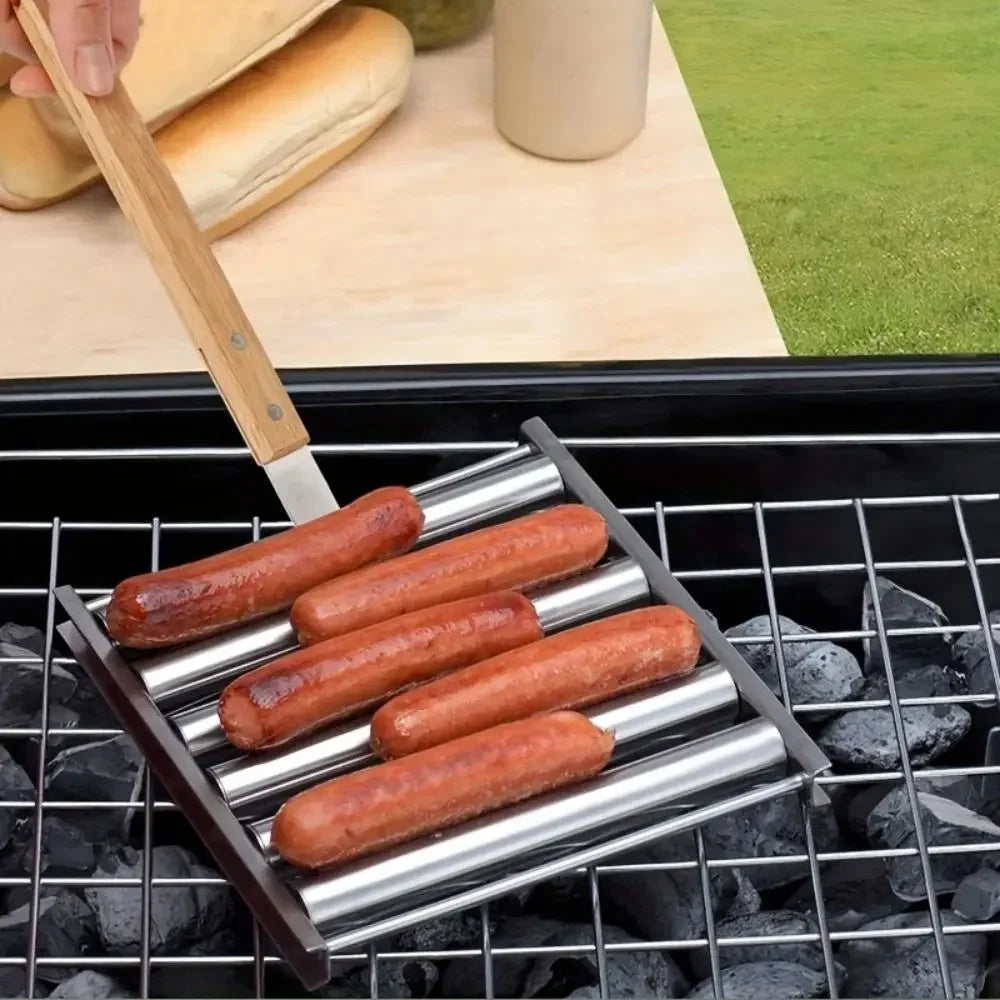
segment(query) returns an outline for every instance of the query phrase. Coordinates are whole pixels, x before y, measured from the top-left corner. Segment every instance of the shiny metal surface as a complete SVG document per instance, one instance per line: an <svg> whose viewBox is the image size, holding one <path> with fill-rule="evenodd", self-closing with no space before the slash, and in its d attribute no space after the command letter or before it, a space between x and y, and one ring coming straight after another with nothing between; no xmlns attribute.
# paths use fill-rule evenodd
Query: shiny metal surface
<svg viewBox="0 0 1000 1000"><path fill-rule="evenodd" d="M421 493L420 498L425 517L420 543L434 541L486 521L498 520L510 514L539 506L563 496L563 485L559 472L547 457L536 455L513 464L505 464L498 468L470 479L455 480L449 485L429 493Z"/></svg>
<svg viewBox="0 0 1000 1000"><path fill-rule="evenodd" d="M228 745L221 727L218 716L218 700L214 699L209 702L176 712L168 717L172 723L191 754L197 757L222 749Z"/></svg>
<svg viewBox="0 0 1000 1000"><path fill-rule="evenodd" d="M307 443L291 452L262 466L274 490L290 519L297 524L304 523L337 510L339 506L330 487L309 447Z"/></svg>
<svg viewBox="0 0 1000 1000"><path fill-rule="evenodd" d="M276 863L279 859L277 854L271 847L271 831L274 820L273 815L248 824L246 828L251 838L271 863Z"/></svg>
<svg viewBox="0 0 1000 1000"><path fill-rule="evenodd" d="M647 753L650 741L655 741L660 750L664 744L693 740L710 730L732 725L738 716L739 700L735 683L721 666L713 664L701 668L690 676L612 700L584 711L600 728L614 731L616 739L616 762L629 757L631 744ZM283 798L320 780L376 763L368 748L368 728L366 724L352 731L344 730L331 738L331 746L337 740L341 763L320 774L309 771L306 764L311 752L307 748L287 755L300 764L299 773L284 778L281 788ZM236 805L245 807L260 801L272 804L279 798L260 782L274 780L267 772L268 762L256 762L256 758L244 758L207 769L225 795L242 794L242 801ZM254 826L257 838L266 851L269 844L270 817ZM311 758L314 769L317 750L312 748Z"/></svg>
<svg viewBox="0 0 1000 1000"><path fill-rule="evenodd" d="M350 721L331 730L326 730L292 746L267 753L250 754L205 769L231 808L246 816L250 810L257 815L271 803L273 812L281 802L299 790L312 784L362 767L374 762L369 746L369 725L367 719Z"/></svg>
<svg viewBox="0 0 1000 1000"><path fill-rule="evenodd" d="M607 611L648 600L648 590L642 570L629 559L621 559L604 565L571 581L553 585L538 592L532 599L543 627L549 631L575 624ZM196 755L210 752L226 745L226 739L215 712L203 708L193 712L180 712L173 715L172 719L186 743ZM243 672L236 663L232 676ZM289 629L288 642L294 642Z"/></svg>
<svg viewBox="0 0 1000 1000"><path fill-rule="evenodd" d="M627 558L614 561L584 576L551 586L533 595L532 600L542 627L547 634L579 624L613 609L618 610L630 605L649 602L649 589L644 573L636 563Z"/></svg>
<svg viewBox="0 0 1000 1000"><path fill-rule="evenodd" d="M534 449L529 445L520 445L509 449L470 465L463 466L454 471L426 481L410 489L413 495L419 498L425 495L451 486L463 480L509 467L534 454Z"/></svg>
<svg viewBox="0 0 1000 1000"><path fill-rule="evenodd" d="M759 719L602 774L578 787L558 791L345 868L338 872L314 874L291 881L313 923L323 932L329 931L338 921L401 899L416 901L432 887L441 888L512 861L525 865L536 851L601 830L668 805L686 802L716 787L744 780L787 762L783 740L773 723Z"/></svg>
<svg viewBox="0 0 1000 1000"><path fill-rule="evenodd" d="M436 488L415 487L425 514L425 526L418 545L437 540L481 523L499 519L518 510L535 507L562 495L562 480L554 465L545 456L524 455L528 449L517 449L518 460L510 454L489 459L469 468L481 470L472 476L461 470L431 482L439 484ZM168 710L218 693L230 679L295 647L297 640L284 613L213 639L135 660L135 668L154 701Z"/></svg>
<svg viewBox="0 0 1000 1000"><path fill-rule="evenodd" d="M292 649L297 645L295 635L286 615L271 617L223 636L202 641L135 661L133 666L153 700L165 710L218 693L231 679Z"/></svg>

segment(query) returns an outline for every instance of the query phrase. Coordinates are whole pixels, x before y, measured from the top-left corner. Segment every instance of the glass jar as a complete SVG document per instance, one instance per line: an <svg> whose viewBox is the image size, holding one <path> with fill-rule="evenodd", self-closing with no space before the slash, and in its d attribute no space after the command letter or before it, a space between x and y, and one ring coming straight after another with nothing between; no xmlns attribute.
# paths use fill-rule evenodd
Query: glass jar
<svg viewBox="0 0 1000 1000"><path fill-rule="evenodd" d="M493 7L493 0L354 0L366 6L379 8L393 15L405 24L413 37L415 48L421 50L433 49L461 43L477 35L486 25Z"/></svg>

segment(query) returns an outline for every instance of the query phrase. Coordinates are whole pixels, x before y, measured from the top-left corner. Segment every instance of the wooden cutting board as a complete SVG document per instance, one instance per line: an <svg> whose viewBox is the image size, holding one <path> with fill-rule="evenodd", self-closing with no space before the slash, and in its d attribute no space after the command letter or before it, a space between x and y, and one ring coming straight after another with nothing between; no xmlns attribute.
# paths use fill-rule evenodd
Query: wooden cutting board
<svg viewBox="0 0 1000 1000"><path fill-rule="evenodd" d="M513 149L494 131L491 113L491 39L488 34L467 46L419 56L405 105L368 144L309 188L245 229L216 244L216 251L278 368L306 368L400 364L614 361L784 355L783 343L666 37L656 20L648 125L632 146L612 159L586 164L551 163ZM9 339L3 369L10 378L199 371L204 370L140 248L103 187L58 207L22 214L0 211L0 241L6 260L0 275L0 325Z"/></svg>

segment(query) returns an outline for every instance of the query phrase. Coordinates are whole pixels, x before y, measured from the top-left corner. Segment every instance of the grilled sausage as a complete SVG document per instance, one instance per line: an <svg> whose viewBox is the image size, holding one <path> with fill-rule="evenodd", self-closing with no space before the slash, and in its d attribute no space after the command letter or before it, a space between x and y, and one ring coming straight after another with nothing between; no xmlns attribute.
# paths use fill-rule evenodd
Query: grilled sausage
<svg viewBox="0 0 1000 1000"><path fill-rule="evenodd" d="M508 591L432 607L304 648L241 676L229 684L220 698L220 720L230 742L245 751L275 747L331 721L350 716L422 681L540 639L543 635L534 606L522 594Z"/></svg>
<svg viewBox="0 0 1000 1000"><path fill-rule="evenodd" d="M384 759L402 757L493 726L547 711L582 708L693 670L700 654L700 639L694 622L680 609L669 606L657 606L631 611L578 627L452 673L392 699L375 712L370 729L373 752Z"/></svg>
<svg viewBox="0 0 1000 1000"><path fill-rule="evenodd" d="M392 487L373 491L342 509L280 533L192 563L130 578L116 586L107 611L107 629L112 638L127 647L149 649L169 646L212 635L239 624L288 608L298 596L327 580L410 549L423 530L423 512L418 502L407 489Z"/></svg>
<svg viewBox="0 0 1000 1000"><path fill-rule="evenodd" d="M611 757L615 738L578 713L560 712L499 726L399 760L384 763L328 781L291 798L276 815L270 841L283 860L298 867L314 869L336 865L429 834L555 788L581 781L600 771Z"/></svg>
<svg viewBox="0 0 1000 1000"><path fill-rule="evenodd" d="M599 514L583 505L563 505L448 540L382 565L370 566L320 586L298 598L292 607L291 619L300 641L307 646L393 617L447 602L507 589L523 590L566 577L594 566L603 557L608 545L607 526Z"/></svg>

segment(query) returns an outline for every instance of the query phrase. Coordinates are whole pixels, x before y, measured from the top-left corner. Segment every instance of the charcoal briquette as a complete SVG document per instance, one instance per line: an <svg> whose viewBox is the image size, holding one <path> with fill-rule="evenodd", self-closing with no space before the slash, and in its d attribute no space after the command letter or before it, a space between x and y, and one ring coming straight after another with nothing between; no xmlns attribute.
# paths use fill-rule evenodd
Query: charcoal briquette
<svg viewBox="0 0 1000 1000"><path fill-rule="evenodd" d="M823 902L826 921L830 932L850 932L871 921L906 910L907 904L893 893L886 877L884 861L880 858L858 857L832 862L825 865L822 872ZM812 881L807 879L784 902L785 907L817 920L817 903Z"/></svg>
<svg viewBox="0 0 1000 1000"><path fill-rule="evenodd" d="M436 988L440 977L440 971L435 963L424 960L379 960L377 967L378 997L387 1000L419 1000L432 994ZM369 980L369 969L367 965L360 967L355 967L332 978L330 983L311 993L312 997L320 997L329 1000L353 1000L358 997L367 997L371 995Z"/></svg>
<svg viewBox="0 0 1000 1000"><path fill-rule="evenodd" d="M805 1000L830 996L829 987L825 973L796 963L783 961L762 961L733 966L723 969L720 975L720 982L725 1000ZM709 977L686 995L691 1000L712 1000L716 995L713 980Z"/></svg>
<svg viewBox="0 0 1000 1000"><path fill-rule="evenodd" d="M962 917L973 922L990 922L1000 911L1000 872L990 867L982 867L966 876L959 884L954 894L951 905L953 910Z"/></svg>
<svg viewBox="0 0 1000 1000"><path fill-rule="evenodd" d="M617 1000L660 998L664 1000L683 997L689 985L673 958L666 952L645 948L645 944L614 925L603 925L603 939L606 945L635 946L636 950L610 950L606 952L606 966L609 995ZM543 943L547 947L586 946L594 950L583 954L543 955L534 960L525 982L523 995L527 997L547 997L564 995L572 989L598 985L598 975L594 927L589 925L569 925Z"/></svg>
<svg viewBox="0 0 1000 1000"><path fill-rule="evenodd" d="M839 951L839 958L846 966L847 978L842 996L849 998L894 997L927 999L945 997L934 936L925 933L918 936L857 938L844 942ZM949 961L955 1000L974 1000L979 996L985 976L987 943L985 934L964 932L943 935L944 948ZM931 926L927 912L898 914L870 922L858 929L859 933L908 929L922 930ZM942 910L940 914L943 927L973 926L951 910Z"/></svg>
<svg viewBox="0 0 1000 1000"><path fill-rule="evenodd" d="M50 760L46 769L45 790L47 798L70 801L133 801L139 797L144 764L141 754L127 734L108 739L76 745L59 752ZM78 825L95 838L109 838L123 834L126 819L126 810L118 808L85 810L77 819Z"/></svg>
<svg viewBox="0 0 1000 1000"><path fill-rule="evenodd" d="M945 797L918 791L917 796L926 843L929 847L1000 842L1000 826ZM912 849L916 847L915 823L906 787L896 787L873 809L868 821L868 837L873 848ZM982 851L932 855L931 862L935 894L952 892L964 877L979 867L983 860ZM914 901L925 899L928 894L919 855L887 858L886 865L889 881L894 892L903 900ZM1000 854L992 853L988 857L1000 859Z"/></svg>
<svg viewBox="0 0 1000 1000"><path fill-rule="evenodd" d="M941 607L924 597L902 587L883 577L876 577L877 593L885 630L910 629L946 628L950 623ZM949 666L953 658L953 635L947 631L923 635L890 636L887 643L894 675L901 675L910 669L933 664ZM877 638L865 638L864 643L864 672L870 675L885 671L881 644ZM877 631L871 589L866 582L863 593L862 626L866 631Z"/></svg>
<svg viewBox="0 0 1000 1000"><path fill-rule="evenodd" d="M983 812L984 803L979 786L964 775L947 774L938 776L921 776L914 779L918 790L941 796L975 812ZM859 791L853 791L852 786L845 786L848 795L844 812L844 818L852 833L867 838L867 823L872 810L884 799L893 786L884 782L861 786Z"/></svg>
<svg viewBox="0 0 1000 1000"><path fill-rule="evenodd" d="M58 729L76 729L80 727L80 715L72 709L60 704L54 703L49 705L46 740L46 755L48 759L63 750L81 743L81 738L77 736L52 732ZM41 741L38 737L32 737L28 742L28 750L26 756L26 765L30 773L37 774ZM26 724L29 728L42 729L42 715L40 711Z"/></svg>
<svg viewBox="0 0 1000 1000"><path fill-rule="evenodd" d="M989 639L983 630L965 633L956 640L954 647L954 667L963 677L967 691L971 694L987 694L997 696L997 685L989 654L989 646L991 642L999 670L1000 668L1000 611L991 611L988 615L990 630Z"/></svg>
<svg viewBox="0 0 1000 1000"><path fill-rule="evenodd" d="M800 798L795 795L783 795L750 808L726 815L707 824L704 829L705 844L710 858L776 858L805 855L807 851L805 829ZM761 891L795 883L809 875L808 861L800 861L745 867L744 875ZM839 833L832 807L812 810L810 822L817 851L829 851L840 847Z"/></svg>
<svg viewBox="0 0 1000 1000"><path fill-rule="evenodd" d="M50 994L50 998L63 998L63 1000L111 1000L111 998L133 998L135 994L125 989L110 977L92 970L84 970L59 984Z"/></svg>
<svg viewBox="0 0 1000 1000"><path fill-rule="evenodd" d="M35 786L25 771L10 755L4 746L0 746L0 800L14 802L33 802L35 798ZM29 812L11 807L1 807L0 812L0 850L5 849L10 842L17 826L29 816Z"/></svg>
<svg viewBox="0 0 1000 1000"><path fill-rule="evenodd" d="M0 663L0 727L26 727L41 710L44 676L44 665L33 652L0 641L0 657L19 661ZM76 689L77 681L63 666L51 663L49 667L49 691L50 703L63 703L71 698Z"/></svg>
<svg viewBox="0 0 1000 1000"><path fill-rule="evenodd" d="M26 650L32 655L40 657L44 655L45 643L45 634L40 630L32 626L26 626L8 622L0 626L0 643L8 644Z"/></svg>
<svg viewBox="0 0 1000 1000"><path fill-rule="evenodd" d="M98 856L105 844L96 842L69 818L65 819L58 816L45 816L42 825L42 842L41 873L47 877L60 876L80 877L92 873L96 867ZM34 843L29 840L23 863L25 871L33 871Z"/></svg>
<svg viewBox="0 0 1000 1000"><path fill-rule="evenodd" d="M501 920L491 938L492 948L517 948L534 947L564 930L565 924L532 916L522 916ZM442 996L459 1000L483 996L486 988L482 955L472 958L458 958L448 961L442 971L440 989ZM516 955L512 956L497 956L494 960L493 976L495 997L524 997L523 986L533 960L531 956Z"/></svg>
<svg viewBox="0 0 1000 1000"><path fill-rule="evenodd" d="M27 997L25 968L18 966L2 966L0 970L0 998L22 998ZM44 983L36 981L34 992L35 998L44 998L48 996L48 989Z"/></svg>
<svg viewBox="0 0 1000 1000"><path fill-rule="evenodd" d="M98 943L96 922L93 912L80 897L65 889L58 889L54 893L41 896L38 907L36 947L39 957L60 958L80 956L83 964L86 956L94 951ZM22 956L26 953L31 917L31 907L29 901L0 918L0 954L7 956ZM36 974L37 978L50 982L59 982L72 975L74 971L65 967L39 964Z"/></svg>
<svg viewBox="0 0 1000 1000"><path fill-rule="evenodd" d="M482 922L477 912L465 912L448 915L407 929L396 935L392 950L398 952L438 952L453 949L479 948L482 944L483 935ZM497 921L491 916L491 933L495 932Z"/></svg>
<svg viewBox="0 0 1000 1000"><path fill-rule="evenodd" d="M178 965L166 965L152 969L150 976L150 996L167 1000L203 1000L207 998L230 998L238 1000L257 996L252 984L251 970L242 968L236 969L213 965L199 967L196 971L188 966ZM284 994L273 994L269 992L267 996L284 996ZM370 994L366 990L361 996L366 997Z"/></svg>
<svg viewBox="0 0 1000 1000"><path fill-rule="evenodd" d="M761 895L752 882L744 873L742 869L734 869L734 875L737 881L737 892L730 905L724 912L726 918L731 918L749 915L760 911L762 907Z"/></svg>
<svg viewBox="0 0 1000 1000"><path fill-rule="evenodd" d="M734 938L787 937L819 934L818 926L811 917L791 910L772 910L723 920L716 923L716 935L718 939ZM774 961L795 963L822 972L825 967L822 947L818 939L813 942L798 942L719 946L720 967L725 968L732 966ZM710 957L707 947L691 952L691 967L694 975L699 981L711 975Z"/></svg>
<svg viewBox="0 0 1000 1000"><path fill-rule="evenodd" d="M864 677L856 658L849 650L825 640L782 642L783 659L789 692L794 705L852 701L862 688ZM770 616L762 615L727 630L726 634L729 639L761 637L770 641L739 646L739 650L751 666L778 697L782 695L775 645L771 640L772 630ZM814 631L780 615L778 621L782 636L812 635Z"/></svg>
<svg viewBox="0 0 1000 1000"><path fill-rule="evenodd" d="M901 765L900 750L893 717L890 708L850 709L841 715L825 722L817 733L816 742L833 763L852 768L867 768L882 771L897 770ZM971 724L970 714L959 705L947 704L928 706L910 706L900 709L909 760L915 766L922 766L935 760L953 748L968 734Z"/></svg>
<svg viewBox="0 0 1000 1000"><path fill-rule="evenodd" d="M173 951L218 931L231 916L233 905L231 890L226 884L210 885L155 887L151 893L151 950L157 954ZM97 886L84 888L84 896L96 914L101 939L109 951L124 954L138 954L142 935L141 889L131 886ZM218 877L217 873L200 865L191 853L177 846L168 845L153 848L152 869L155 878L195 878ZM98 871L102 878L142 878L142 852L124 848L101 859Z"/></svg>

